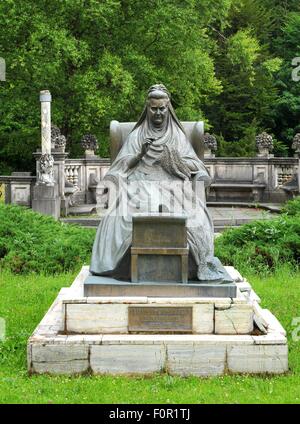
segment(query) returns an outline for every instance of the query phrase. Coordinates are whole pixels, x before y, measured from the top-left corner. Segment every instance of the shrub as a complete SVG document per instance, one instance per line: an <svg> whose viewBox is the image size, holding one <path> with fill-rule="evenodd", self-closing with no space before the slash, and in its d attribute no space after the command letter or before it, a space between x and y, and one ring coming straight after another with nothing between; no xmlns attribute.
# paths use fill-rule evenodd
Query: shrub
<svg viewBox="0 0 300 424"><path fill-rule="evenodd" d="M50 217L42 215L25 208L13 205L6 205L0 204L0 266L10 270L15 273L19 273L40 272L50 274L75 270L84 263L89 263L92 245L96 232L92 229L81 228L74 225L66 224L56 221Z"/></svg>
<svg viewBox="0 0 300 424"><path fill-rule="evenodd" d="M290 216L286 215L282 215L277 218L264 221L255 221L237 228L227 230L216 241L216 254L225 265L232 265L243 270L247 269L257 273L266 273L274 271L284 262L296 267L300 262L300 215Z"/></svg>
<svg viewBox="0 0 300 424"><path fill-rule="evenodd" d="M281 213L286 214L292 216L299 215L300 213L300 196L294 199L287 202L286 202L281 211Z"/></svg>

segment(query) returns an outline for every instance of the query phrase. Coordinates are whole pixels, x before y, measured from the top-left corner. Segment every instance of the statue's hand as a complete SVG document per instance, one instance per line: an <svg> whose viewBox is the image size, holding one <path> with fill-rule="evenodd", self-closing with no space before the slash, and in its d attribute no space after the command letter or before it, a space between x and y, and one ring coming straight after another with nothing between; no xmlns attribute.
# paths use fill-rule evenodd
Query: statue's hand
<svg viewBox="0 0 300 424"><path fill-rule="evenodd" d="M155 139L146 139L143 143L142 145L141 152L134 157L130 159L130 160L128 163L128 169L131 169L135 167L143 157L146 153L149 147L154 140Z"/></svg>
<svg viewBox="0 0 300 424"><path fill-rule="evenodd" d="M148 138L146 139L145 139L142 145L141 153L141 157L143 157L146 153L152 143L153 143L154 139L155 138Z"/></svg>
<svg viewBox="0 0 300 424"><path fill-rule="evenodd" d="M140 152L140 157L143 157L146 153L148 149L149 146L148 143L144 142L142 145L141 154Z"/></svg>

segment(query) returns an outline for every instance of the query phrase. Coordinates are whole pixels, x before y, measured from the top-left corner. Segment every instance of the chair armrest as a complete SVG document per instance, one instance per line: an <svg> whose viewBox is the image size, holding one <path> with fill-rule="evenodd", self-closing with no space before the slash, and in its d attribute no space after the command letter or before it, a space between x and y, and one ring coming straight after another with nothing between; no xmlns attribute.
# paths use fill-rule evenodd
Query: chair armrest
<svg viewBox="0 0 300 424"><path fill-rule="evenodd" d="M210 186L212 182L212 178L206 173L202 172L204 171L199 171L192 177L192 181L195 186L196 184L196 182L199 181L203 181L204 183L204 187L206 188Z"/></svg>

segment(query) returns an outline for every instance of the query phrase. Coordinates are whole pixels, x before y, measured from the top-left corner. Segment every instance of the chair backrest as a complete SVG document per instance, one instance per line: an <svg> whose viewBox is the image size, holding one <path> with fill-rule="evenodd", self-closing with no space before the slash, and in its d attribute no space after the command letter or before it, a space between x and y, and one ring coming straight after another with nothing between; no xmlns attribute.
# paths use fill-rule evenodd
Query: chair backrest
<svg viewBox="0 0 300 424"><path fill-rule="evenodd" d="M120 150L129 134L132 130L136 123L134 122L127 122L123 123L113 120L110 124L110 147L111 161L113 162ZM199 121L189 122L185 121L181 123L185 131L187 138L192 145L197 155L202 160L204 156L204 146L203 142L204 128L204 121Z"/></svg>

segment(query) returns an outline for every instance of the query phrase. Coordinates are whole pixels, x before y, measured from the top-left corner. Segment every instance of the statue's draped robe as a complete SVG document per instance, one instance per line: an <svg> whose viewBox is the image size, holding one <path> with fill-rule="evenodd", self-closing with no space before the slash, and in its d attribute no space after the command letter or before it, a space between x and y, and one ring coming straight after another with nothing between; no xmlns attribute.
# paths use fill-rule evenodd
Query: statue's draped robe
<svg viewBox="0 0 300 424"><path fill-rule="evenodd" d="M90 270L95 275L114 275L113 271L117 268L132 242L132 217L133 213L158 212L159 205L162 205L172 212L183 213L187 216L187 235L189 249L198 268L198 280L213 280L222 279L222 266L213 254L214 236L213 225L206 207L200 199L196 197L190 180L184 180L165 171L159 160L165 146L177 150L181 159L189 168L192 179L206 181L210 179L206 169L201 161L196 155L180 124L170 112L163 129L157 129L151 125L150 119L147 115L136 126L129 135L119 153L105 177L105 180L113 182L117 195L115 200L100 223L97 232L93 248ZM154 140L143 157L133 169L128 169L128 162L141 153L143 142L148 138ZM174 188L172 184L177 184Z"/></svg>

